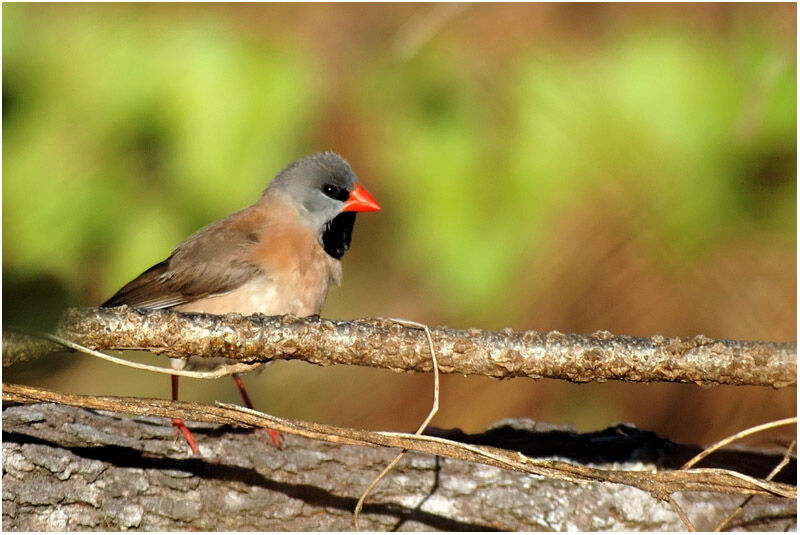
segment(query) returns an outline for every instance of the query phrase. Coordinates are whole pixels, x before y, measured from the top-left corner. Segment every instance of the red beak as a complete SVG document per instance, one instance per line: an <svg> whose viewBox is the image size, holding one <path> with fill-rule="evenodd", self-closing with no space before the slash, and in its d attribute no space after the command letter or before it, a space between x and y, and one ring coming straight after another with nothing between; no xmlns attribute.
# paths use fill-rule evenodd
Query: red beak
<svg viewBox="0 0 800 535"><path fill-rule="evenodd" d="M360 184L356 184L355 189L351 192L342 209L343 212L351 211L352 212L362 212L379 211L381 208L377 202Z"/></svg>

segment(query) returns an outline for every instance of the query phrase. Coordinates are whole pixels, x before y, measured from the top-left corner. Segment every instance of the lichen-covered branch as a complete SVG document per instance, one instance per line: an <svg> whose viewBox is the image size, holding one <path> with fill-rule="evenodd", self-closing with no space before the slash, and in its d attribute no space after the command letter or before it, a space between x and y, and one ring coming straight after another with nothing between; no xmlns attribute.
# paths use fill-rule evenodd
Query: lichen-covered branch
<svg viewBox="0 0 800 535"><path fill-rule="evenodd" d="M191 455L182 441L174 441L169 420L151 417L163 410L169 415L242 418L234 413L194 404L115 398L93 398L97 408L113 400L135 418L114 413L48 403L6 407L3 411L3 529L7 531L72 530L351 531L353 506L366 485L395 454L395 449L359 446L395 436L273 419L270 426L285 425L285 447L276 451L266 436L225 426L188 423L200 436L201 457ZM684 527L671 505L633 487L596 480L573 484L568 481L420 452L417 447L382 481L364 508L360 522L366 530L526 531L541 530L602 530L677 531ZM674 470L699 450L695 447L676 444L627 426L584 435L559 427L522 421L508 421L478 436L438 430L436 435L512 458L527 457L540 464L558 456L563 464L591 463L598 472L638 473L651 478ZM742 530L779 531L796 530L796 500L757 494L730 526ZM698 529L710 530L742 501L735 493L679 492L673 494ZM718 462L758 477L780 463L782 454L740 450L715 453ZM321 433L354 432L339 443L323 442L288 432L289 426ZM794 460L778 477L793 479L796 468ZM23 396L23 391L5 386L10 395ZM779 486L791 492L794 487L784 482Z"/></svg>
<svg viewBox="0 0 800 535"><path fill-rule="evenodd" d="M704 385L725 384L782 387L796 385L796 343L714 340L701 336L682 338L619 336L604 331L588 335L505 330L493 332L476 329L460 330L438 327L431 330L441 372L504 378L520 377L560 379L575 382L619 380L641 382L691 382ZM60 336L93 349L143 349L179 358L192 356L221 357L248 362L264 362L274 359L300 359L319 365L347 364L385 368L397 371L431 372L431 359L425 332L385 319L337 321L314 317L310 318L192 314L167 311L147 311L120 307L115 309L71 309L66 312L58 332ZM3 333L3 365L11 364L22 352L15 350L15 341Z"/></svg>
<svg viewBox="0 0 800 535"><path fill-rule="evenodd" d="M29 335L11 330L4 330L2 336L3 368L21 362L34 359L63 349L63 346L49 340Z"/></svg>

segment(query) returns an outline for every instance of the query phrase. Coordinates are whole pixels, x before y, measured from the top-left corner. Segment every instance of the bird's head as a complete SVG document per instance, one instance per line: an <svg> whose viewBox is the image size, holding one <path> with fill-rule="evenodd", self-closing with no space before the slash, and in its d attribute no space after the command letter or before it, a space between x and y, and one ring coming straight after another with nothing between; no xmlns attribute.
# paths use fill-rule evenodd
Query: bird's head
<svg viewBox="0 0 800 535"><path fill-rule="evenodd" d="M278 194L286 195L299 210L301 217L316 234L328 253L338 259L348 250L356 213L381 210L379 204L359 183L349 164L341 157L331 152L313 154L291 164L278 174L265 191L263 195Z"/></svg>

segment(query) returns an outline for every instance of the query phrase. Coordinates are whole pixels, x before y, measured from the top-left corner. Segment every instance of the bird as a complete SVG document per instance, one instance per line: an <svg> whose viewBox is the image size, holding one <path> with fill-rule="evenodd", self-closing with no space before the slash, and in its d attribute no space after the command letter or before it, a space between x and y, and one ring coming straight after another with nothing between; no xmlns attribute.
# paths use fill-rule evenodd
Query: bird
<svg viewBox="0 0 800 535"><path fill-rule="evenodd" d="M341 259L349 248L357 212L380 211L380 205L361 184L345 159L332 152L321 152L304 157L288 165L274 177L254 204L200 229L176 246L169 257L148 269L119 290L100 307L126 306L144 309L168 309L184 312L223 314L227 313L308 316L319 315L330 286L342 284ZM172 420L176 436L181 432L193 453L199 452L192 434L181 419ZM173 368L210 366L209 359L194 357L189 359L170 359ZM234 373L233 378L248 408L254 408L240 377ZM178 376L172 375L172 399L178 400ZM267 430L276 446L280 448L280 436L275 430Z"/></svg>

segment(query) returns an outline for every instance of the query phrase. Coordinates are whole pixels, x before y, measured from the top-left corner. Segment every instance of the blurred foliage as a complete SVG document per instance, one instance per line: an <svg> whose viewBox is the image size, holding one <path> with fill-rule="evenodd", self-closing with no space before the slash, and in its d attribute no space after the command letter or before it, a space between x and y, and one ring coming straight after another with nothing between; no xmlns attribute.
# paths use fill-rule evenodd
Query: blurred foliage
<svg viewBox="0 0 800 535"><path fill-rule="evenodd" d="M320 150L339 150L385 208L380 214L360 217L352 250L345 259L346 287L332 295L325 313L333 316L400 315L435 323L590 330L603 327L633 334L696 334L791 338L797 310L791 280L796 278L796 21L792 7L768 6L388 5L61 5L5 3L3 9L3 296L5 317L35 324L36 308L99 303L141 271L166 257L175 245L199 227L253 202L274 174L297 157ZM588 423L619 412L582 399L556 407L563 415L582 413ZM455 389L454 406L481 405L474 411L492 420L477 391L499 403L492 387ZM535 402L502 386L509 400L504 416ZM289 393L277 406L287 413L309 398ZM349 385L360 372L324 371ZM327 401L350 394L312 389Z"/></svg>
<svg viewBox="0 0 800 535"><path fill-rule="evenodd" d="M415 195L402 195L412 241L406 242L406 252L435 274L457 306L481 309L491 305L495 296L510 286L529 255L520 255L519 243L531 248L531 257L552 226L554 215L583 197L609 194L626 197L634 224L649 228L644 237L662 262L699 254L732 230L749 232L752 226L769 227L784 235L788 244L795 234L795 183L796 77L794 58L751 35L738 50L722 50L723 43L702 43L708 38L668 29L659 34L635 33L585 58L560 50L524 55L501 80L475 80L449 62L452 52L427 51L417 61L399 66L390 63L373 75L369 93L390 128L391 169ZM771 173L772 187L763 189L761 172ZM493 119L497 112L511 117L501 124ZM486 92L479 83L495 84Z"/></svg>
<svg viewBox="0 0 800 535"><path fill-rule="evenodd" d="M490 309L549 230L555 214L584 196L625 195L634 223L648 228L645 238L663 261L698 254L734 227L767 226L791 238L795 233L796 63L784 48L772 46L769 34L742 26L733 41L666 26L656 33L650 27L616 38L603 49L586 54L571 53L567 43L557 43L520 55L499 80L474 75L451 42L427 46L411 61L399 62L390 56L367 64L350 83L363 99L360 114L380 118L387 138L375 158L383 162L407 232L400 249L440 283L454 306L477 310ZM274 172L296 156L322 147L306 146L323 98L313 58L299 49L248 41L203 10L184 24L155 19L150 11L109 7L76 11L62 18L58 9L12 4L4 6L4 208L4 267L17 271L42 270L58 276L73 290L79 289L80 266L102 254L104 294L134 273L130 269L162 257L193 229L252 201ZM758 184L768 171L771 188Z"/></svg>

